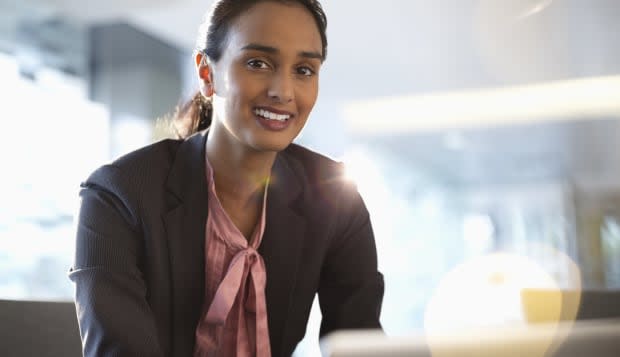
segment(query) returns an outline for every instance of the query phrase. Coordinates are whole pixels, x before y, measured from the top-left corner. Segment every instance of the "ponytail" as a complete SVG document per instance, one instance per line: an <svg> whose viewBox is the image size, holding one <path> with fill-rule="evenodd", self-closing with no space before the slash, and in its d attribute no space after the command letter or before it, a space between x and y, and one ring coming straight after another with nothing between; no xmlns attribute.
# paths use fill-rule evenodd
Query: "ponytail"
<svg viewBox="0 0 620 357"><path fill-rule="evenodd" d="M212 120L212 106L210 98L205 98L199 91L194 94L192 98L177 108L172 121L172 131L177 139L184 139L198 132L208 128L211 124Z"/></svg>

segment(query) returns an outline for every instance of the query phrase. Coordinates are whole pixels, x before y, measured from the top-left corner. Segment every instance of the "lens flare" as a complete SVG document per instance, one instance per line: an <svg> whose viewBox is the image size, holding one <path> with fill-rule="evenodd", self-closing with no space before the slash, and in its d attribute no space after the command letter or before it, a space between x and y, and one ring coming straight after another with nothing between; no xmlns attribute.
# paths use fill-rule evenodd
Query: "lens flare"
<svg viewBox="0 0 620 357"><path fill-rule="evenodd" d="M435 357L453 356L445 341L454 341L454 335L463 340L493 341L494 336L504 338L501 334L502 328L518 328L525 333L534 323L544 323L551 331L546 337L531 341L524 345L525 351L518 351L517 355L541 357L553 350L565 339L565 329L557 329L558 324L574 320L579 305L580 289L580 274L576 264L566 255L548 246L539 244L530 246L527 251L543 252L546 259L556 261L553 266L540 264L538 259L511 253L496 253L476 258L464 263L445 275L435 291L425 311L425 330L428 345ZM492 356L501 351L500 343L495 350L492 343L469 343L468 347L474 356Z"/></svg>

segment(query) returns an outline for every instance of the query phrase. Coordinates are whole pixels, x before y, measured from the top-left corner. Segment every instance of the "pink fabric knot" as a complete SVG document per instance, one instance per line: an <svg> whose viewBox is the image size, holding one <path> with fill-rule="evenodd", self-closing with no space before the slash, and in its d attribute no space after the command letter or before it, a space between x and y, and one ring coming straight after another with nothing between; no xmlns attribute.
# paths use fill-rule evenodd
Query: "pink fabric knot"
<svg viewBox="0 0 620 357"><path fill-rule="evenodd" d="M244 303L246 310L256 313L263 311L266 313L266 305L264 293L266 284L266 271L263 259L255 249L249 247L238 252L233 258L224 277L217 290L206 315L206 319L207 323L219 325L223 325L244 282L249 276L251 288L248 293L248 298Z"/></svg>
<svg viewBox="0 0 620 357"><path fill-rule="evenodd" d="M268 326L265 294L266 278L266 271L263 259L255 249L249 247L238 252L232 259L227 271L216 292L205 318L207 323L222 326L226 323L227 318L239 293L243 294L238 307L240 321L245 321L246 311L254 315L254 336L248 335L246 329L242 327L237 330L238 348L236 352L237 356L245 356L270 357L271 353ZM249 289L247 297L244 302L245 289L244 285L247 281ZM256 347L256 354L251 353L248 349L252 346ZM253 341L248 345L244 343L239 344L239 341Z"/></svg>

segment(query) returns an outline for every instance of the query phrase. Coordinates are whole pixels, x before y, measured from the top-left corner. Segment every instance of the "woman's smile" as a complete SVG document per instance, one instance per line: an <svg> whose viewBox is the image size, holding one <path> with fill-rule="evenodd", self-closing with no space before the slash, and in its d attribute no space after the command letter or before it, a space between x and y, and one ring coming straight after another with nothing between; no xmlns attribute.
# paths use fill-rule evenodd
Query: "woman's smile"
<svg viewBox="0 0 620 357"><path fill-rule="evenodd" d="M291 124L295 117L291 112L282 111L267 107L256 107L253 112L255 114L257 122L264 128L268 130L275 131L281 131L287 129Z"/></svg>

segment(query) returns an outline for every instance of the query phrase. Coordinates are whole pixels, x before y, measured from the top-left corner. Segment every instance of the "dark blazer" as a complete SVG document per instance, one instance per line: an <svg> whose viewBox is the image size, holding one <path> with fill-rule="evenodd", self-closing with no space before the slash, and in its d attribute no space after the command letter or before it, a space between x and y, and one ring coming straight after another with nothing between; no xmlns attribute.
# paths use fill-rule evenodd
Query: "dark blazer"
<svg viewBox="0 0 620 357"><path fill-rule="evenodd" d="M165 140L136 151L96 170L82 186L80 211L78 218L75 262L69 274L76 285L76 305L85 356L191 356L194 348L196 327L201 315L205 294L205 227L207 215L207 189L205 173L205 154L206 132L201 132L184 141ZM321 336L336 329L355 328L380 328L379 317L384 288L382 275L377 271L376 248L368 213L355 187L343 179L342 165L299 146L293 144L277 155L268 192L266 227L259 251L265 261L267 273L266 296L271 347L273 356L289 356L303 337L314 296L318 292L322 315Z"/></svg>

